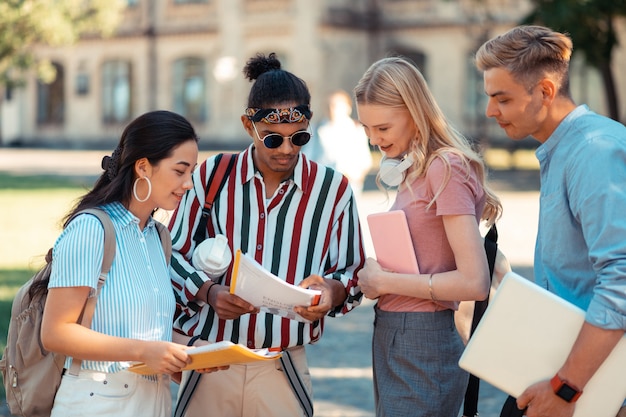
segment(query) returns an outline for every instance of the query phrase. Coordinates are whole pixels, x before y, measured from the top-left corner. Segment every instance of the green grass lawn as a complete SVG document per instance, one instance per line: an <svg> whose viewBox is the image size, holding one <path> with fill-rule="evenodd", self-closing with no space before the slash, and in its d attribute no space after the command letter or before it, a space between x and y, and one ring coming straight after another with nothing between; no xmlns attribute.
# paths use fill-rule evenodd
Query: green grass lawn
<svg viewBox="0 0 626 417"><path fill-rule="evenodd" d="M61 220L75 202L93 184L86 180L48 176L16 176L0 173L0 205L2 212L0 219L0 347L4 350L13 297L21 285L30 278L43 263L43 258L48 249L52 246L61 230Z"/></svg>
<svg viewBox="0 0 626 417"><path fill-rule="evenodd" d="M0 325L0 343L3 350L6 343L6 339L11 311L12 300L20 286L33 275L33 272L27 269L0 269L0 316L1 320Z"/></svg>
<svg viewBox="0 0 626 417"><path fill-rule="evenodd" d="M91 180L48 176L17 176L0 173L0 205L1 209L0 224L0 351L4 351L10 318L13 298L18 290L41 266L46 252L54 243L61 230L61 220L75 202L92 184ZM0 385L0 397L4 399L4 387Z"/></svg>

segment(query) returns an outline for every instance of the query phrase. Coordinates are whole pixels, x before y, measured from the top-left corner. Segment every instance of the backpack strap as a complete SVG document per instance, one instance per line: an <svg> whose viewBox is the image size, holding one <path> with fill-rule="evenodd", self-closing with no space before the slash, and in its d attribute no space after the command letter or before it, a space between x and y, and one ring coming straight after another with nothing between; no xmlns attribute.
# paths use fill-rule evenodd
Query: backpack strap
<svg viewBox="0 0 626 417"><path fill-rule="evenodd" d="M491 283L495 267L495 263L498 247L497 241L498 239L498 233L495 223L488 231L484 239L484 247L488 263L490 283ZM475 302L475 306L471 328L470 337L474 332L485 311L488 306L489 300L489 296L484 300Z"/></svg>
<svg viewBox="0 0 626 417"><path fill-rule="evenodd" d="M500 414L500 417L523 417L527 409L521 409L523 410L518 409L515 397L509 395L506 399Z"/></svg>
<svg viewBox="0 0 626 417"><path fill-rule="evenodd" d="M209 178L208 185L206 192L205 202L202 211L200 221L192 239L199 245L206 237L206 228L213 204L216 197L224 186L233 167L236 161L236 154L218 154L215 158L215 164L212 172Z"/></svg>
<svg viewBox="0 0 626 417"><path fill-rule="evenodd" d="M172 245L171 236L168 228L163 224L155 220L156 229L157 228L163 249L167 265L169 266L172 252Z"/></svg>
<svg viewBox="0 0 626 417"><path fill-rule="evenodd" d="M465 395L463 416L468 417L478 416L478 402L480 379L471 373ZM495 267L495 263L498 247L497 241L498 239L498 234L495 222L488 231L484 239L484 246L489 268L489 278L491 283ZM470 330L470 337L472 336L488 305L489 301L489 295L485 300L479 301L475 301L474 308L473 317Z"/></svg>
<svg viewBox="0 0 626 417"><path fill-rule="evenodd" d="M83 213L91 214L97 217L103 225L104 231L104 251L100 277L99 282L101 280L103 284L110 269L116 252L115 232L113 224L108 214L103 210L99 208L92 208L88 209L82 210L73 217Z"/></svg>
<svg viewBox="0 0 626 417"><path fill-rule="evenodd" d="M306 386L302 380L291 356L289 350L284 350L279 360L295 396L301 406L306 417L313 417L314 409L312 400L308 393Z"/></svg>
<svg viewBox="0 0 626 417"><path fill-rule="evenodd" d="M109 216L104 210L97 208L92 208L79 211L72 218L72 219L78 215L84 213L92 214L98 218L102 224L104 229L104 251L101 272L99 277L96 292L92 291L87 299L79 320L80 324L85 327L90 328L98 296L99 296L101 289L105 282L115 256L116 247L114 226ZM72 364L69 370L69 374L76 376L79 374L82 362L83 360L72 358Z"/></svg>

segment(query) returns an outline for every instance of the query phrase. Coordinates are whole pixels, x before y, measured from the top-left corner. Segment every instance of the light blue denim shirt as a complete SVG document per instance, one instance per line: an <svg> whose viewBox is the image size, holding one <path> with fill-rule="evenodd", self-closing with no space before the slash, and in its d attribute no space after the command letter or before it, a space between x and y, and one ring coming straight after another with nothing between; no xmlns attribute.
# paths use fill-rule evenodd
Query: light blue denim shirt
<svg viewBox="0 0 626 417"><path fill-rule="evenodd" d="M626 128L619 123L590 111L586 105L578 107L567 116L549 138L535 151L540 164L541 185L539 223L535 254L535 282L586 311L586 321L598 327L608 329L626 329Z"/></svg>

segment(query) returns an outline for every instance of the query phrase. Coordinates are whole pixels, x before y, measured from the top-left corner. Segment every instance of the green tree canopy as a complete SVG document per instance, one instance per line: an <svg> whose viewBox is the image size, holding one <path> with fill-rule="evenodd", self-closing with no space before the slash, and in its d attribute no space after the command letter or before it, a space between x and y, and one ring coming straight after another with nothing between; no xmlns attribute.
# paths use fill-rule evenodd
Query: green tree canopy
<svg viewBox="0 0 626 417"><path fill-rule="evenodd" d="M37 62L32 54L33 46L40 44L55 46L69 45L77 41L79 37L84 35L101 36L108 36L112 34L120 21L125 4L124 0L0 0L0 85L14 85L20 81L23 71L37 64L41 76L49 80L55 76L50 70L51 66L45 61Z"/></svg>
<svg viewBox="0 0 626 417"><path fill-rule="evenodd" d="M619 105L611 66L612 62L612 52L619 42L615 28L615 19L620 16L626 16L626 0L532 0L533 11L523 20L522 24L540 24L561 32L568 33L574 44L574 53L583 52L586 64L599 70L603 80L610 117L618 121L619 116Z"/></svg>

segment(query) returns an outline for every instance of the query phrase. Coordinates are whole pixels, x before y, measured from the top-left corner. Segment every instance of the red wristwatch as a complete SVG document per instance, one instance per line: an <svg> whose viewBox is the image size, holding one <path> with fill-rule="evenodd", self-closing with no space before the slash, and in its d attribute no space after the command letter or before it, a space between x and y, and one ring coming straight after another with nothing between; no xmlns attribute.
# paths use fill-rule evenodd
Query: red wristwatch
<svg viewBox="0 0 626 417"><path fill-rule="evenodd" d="M558 372L550 381L552 388L555 394L568 403L572 403L578 400L582 393L582 391L571 385L566 381L560 378Z"/></svg>

